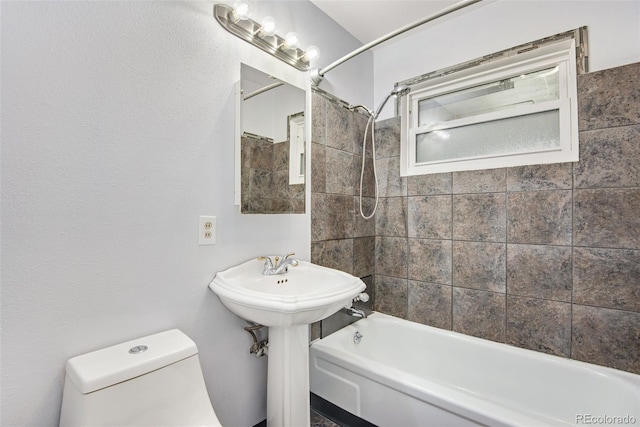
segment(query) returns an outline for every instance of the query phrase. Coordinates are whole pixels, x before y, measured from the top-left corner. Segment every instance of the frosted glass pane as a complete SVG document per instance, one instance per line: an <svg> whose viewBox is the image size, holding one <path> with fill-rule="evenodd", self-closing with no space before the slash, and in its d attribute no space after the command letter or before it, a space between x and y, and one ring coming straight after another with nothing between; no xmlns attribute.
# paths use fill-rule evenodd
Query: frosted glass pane
<svg viewBox="0 0 640 427"><path fill-rule="evenodd" d="M509 78L422 100L418 104L419 113L418 118L419 126L425 126L496 111L506 110L521 105L532 105L559 99L559 68L555 67Z"/></svg>
<svg viewBox="0 0 640 427"><path fill-rule="evenodd" d="M416 163L452 160L478 156L499 155L560 147L559 122L559 110L549 111L453 128L428 132L416 136Z"/></svg>

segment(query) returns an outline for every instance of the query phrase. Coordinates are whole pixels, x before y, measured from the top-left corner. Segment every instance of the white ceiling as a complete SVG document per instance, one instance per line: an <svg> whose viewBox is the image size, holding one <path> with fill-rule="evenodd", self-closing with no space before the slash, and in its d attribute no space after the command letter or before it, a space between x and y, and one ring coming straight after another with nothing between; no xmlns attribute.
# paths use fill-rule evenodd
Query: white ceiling
<svg viewBox="0 0 640 427"><path fill-rule="evenodd" d="M449 0L310 0L314 4L364 44L376 39L406 25L435 13L457 2Z"/></svg>

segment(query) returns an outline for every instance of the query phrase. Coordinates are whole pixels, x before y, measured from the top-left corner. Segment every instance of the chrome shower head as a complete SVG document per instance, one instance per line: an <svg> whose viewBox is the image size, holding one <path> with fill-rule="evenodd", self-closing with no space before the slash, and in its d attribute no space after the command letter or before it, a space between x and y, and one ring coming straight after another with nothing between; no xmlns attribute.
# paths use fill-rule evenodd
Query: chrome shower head
<svg viewBox="0 0 640 427"><path fill-rule="evenodd" d="M403 96L407 94L411 90L409 86L405 85L397 85L399 86L395 86L393 90L391 91L391 95L399 96Z"/></svg>
<svg viewBox="0 0 640 427"><path fill-rule="evenodd" d="M391 97L394 96L398 97L406 95L410 91L410 87L405 85L399 85L394 87L392 91L388 94L381 104L378 107L373 115L373 121L377 118L381 111L384 106Z"/></svg>

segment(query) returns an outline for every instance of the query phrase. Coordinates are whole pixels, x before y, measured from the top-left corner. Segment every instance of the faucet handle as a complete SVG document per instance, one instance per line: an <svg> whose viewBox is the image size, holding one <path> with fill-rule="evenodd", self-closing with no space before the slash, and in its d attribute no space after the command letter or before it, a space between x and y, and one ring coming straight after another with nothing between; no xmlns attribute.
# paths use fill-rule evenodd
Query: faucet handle
<svg viewBox="0 0 640 427"><path fill-rule="evenodd" d="M265 261L265 265L269 265L269 266L273 267L273 263L270 257L266 256L260 256L256 259L260 261Z"/></svg>
<svg viewBox="0 0 640 427"><path fill-rule="evenodd" d="M364 302L368 302L370 298L368 294L366 292L362 292L355 297L353 298L353 302L361 301Z"/></svg>
<svg viewBox="0 0 640 427"><path fill-rule="evenodd" d="M293 256L296 254L294 253L290 253L286 255L284 255L282 259L284 260L290 258L288 257Z"/></svg>

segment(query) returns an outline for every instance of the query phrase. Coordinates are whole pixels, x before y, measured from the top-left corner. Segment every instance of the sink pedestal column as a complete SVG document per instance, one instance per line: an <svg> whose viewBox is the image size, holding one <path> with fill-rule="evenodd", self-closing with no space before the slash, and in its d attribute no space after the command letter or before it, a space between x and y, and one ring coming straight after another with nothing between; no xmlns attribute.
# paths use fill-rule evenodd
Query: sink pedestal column
<svg viewBox="0 0 640 427"><path fill-rule="evenodd" d="M310 425L309 354L309 324L286 327L269 327L269 336L267 394L267 427L302 427Z"/></svg>

